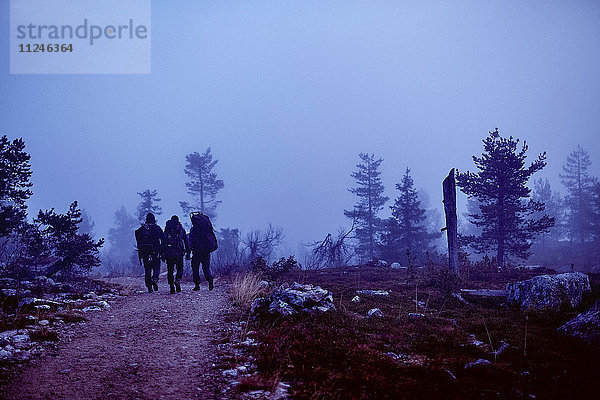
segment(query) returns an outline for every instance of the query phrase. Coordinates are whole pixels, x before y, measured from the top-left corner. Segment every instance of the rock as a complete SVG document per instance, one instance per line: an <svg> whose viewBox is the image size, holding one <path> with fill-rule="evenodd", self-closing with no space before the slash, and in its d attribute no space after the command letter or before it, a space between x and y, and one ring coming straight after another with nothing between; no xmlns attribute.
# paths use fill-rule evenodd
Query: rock
<svg viewBox="0 0 600 400"><path fill-rule="evenodd" d="M389 296L389 292L385 290L357 290L356 293L359 294L375 296Z"/></svg>
<svg viewBox="0 0 600 400"><path fill-rule="evenodd" d="M506 290L486 289L460 289L460 294L463 299L468 302L473 304L490 307L498 307L506 302Z"/></svg>
<svg viewBox="0 0 600 400"><path fill-rule="evenodd" d="M351 303L352 302L356 303L361 301L360 297L357 295L355 296L351 299Z"/></svg>
<svg viewBox="0 0 600 400"><path fill-rule="evenodd" d="M251 314L255 314L269 313L286 317L300 312L315 313L324 312L335 309L332 293L315 285L294 283L289 287L283 285L278 288L267 298L258 298L253 301L250 310Z"/></svg>
<svg viewBox="0 0 600 400"><path fill-rule="evenodd" d="M41 275L43 276L36 276L34 279L35 282L42 285L49 286L56 286L57 284L54 280L48 277Z"/></svg>
<svg viewBox="0 0 600 400"><path fill-rule="evenodd" d="M106 301L99 301L98 304L98 306L104 309L106 308L110 308L110 306L108 302Z"/></svg>
<svg viewBox="0 0 600 400"><path fill-rule="evenodd" d="M556 275L543 275L537 276L528 280L517 282L506 285L507 303L512 306L519 306L522 310L529 309L552 310L557 311L564 306L573 308L577 307L581 302L583 294L591 291L591 288L588 276L579 272L573 272Z"/></svg>
<svg viewBox="0 0 600 400"><path fill-rule="evenodd" d="M12 296L16 296L17 292L16 289L5 288L1 288L3 289L0 289L0 298L3 298Z"/></svg>
<svg viewBox="0 0 600 400"><path fill-rule="evenodd" d="M408 315L409 319L416 320L424 319L425 317L425 315L421 313L409 313Z"/></svg>
<svg viewBox="0 0 600 400"><path fill-rule="evenodd" d="M597 302L595 306L585 312L580 314L557 329L560 332L570 336L579 338L592 345L600 346L600 302Z"/></svg>
<svg viewBox="0 0 600 400"><path fill-rule="evenodd" d="M402 265L397 262L393 262L390 266L390 268L395 269L405 269L408 267L403 267Z"/></svg>
<svg viewBox="0 0 600 400"><path fill-rule="evenodd" d="M31 310L36 310L35 306L39 306L44 305L48 306L49 308L56 309L60 304L58 302L46 299L30 297L26 297L20 300L17 307L22 311Z"/></svg>
<svg viewBox="0 0 600 400"><path fill-rule="evenodd" d="M95 305L93 306L89 306L82 309L83 312L97 311L101 311L102 310L99 306L95 306Z"/></svg>
<svg viewBox="0 0 600 400"><path fill-rule="evenodd" d="M47 326L49 325L49 321L47 320L42 320L37 323L41 326Z"/></svg>
<svg viewBox="0 0 600 400"><path fill-rule="evenodd" d="M71 370L71 368L66 368L68 369L64 369L59 372L59 374L70 374Z"/></svg>
<svg viewBox="0 0 600 400"><path fill-rule="evenodd" d="M4 349L3 349L1 350L0 351L0 359L4 359L12 357L12 353Z"/></svg>
<svg viewBox="0 0 600 400"><path fill-rule="evenodd" d="M383 312L378 308L374 308L370 310L367 312L368 317L374 317L383 318L384 316Z"/></svg>
<svg viewBox="0 0 600 400"><path fill-rule="evenodd" d="M475 361L467 364L464 367L464 369L469 369L487 366L491 365L491 363L489 360L483 359L479 359Z"/></svg>

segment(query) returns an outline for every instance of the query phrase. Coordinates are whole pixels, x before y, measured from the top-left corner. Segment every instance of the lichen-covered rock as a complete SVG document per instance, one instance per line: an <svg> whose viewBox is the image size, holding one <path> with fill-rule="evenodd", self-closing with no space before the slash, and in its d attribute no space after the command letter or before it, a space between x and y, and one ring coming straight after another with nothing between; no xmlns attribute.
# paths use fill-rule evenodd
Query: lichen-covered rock
<svg viewBox="0 0 600 400"><path fill-rule="evenodd" d="M523 281L512 283L506 285L506 296L507 304L513 306L519 306L522 310L529 309L552 310L557 311L564 306L575 308L580 304L584 293L591 291L591 288L588 276L582 273L577 272L554 275L542 275Z"/></svg>
<svg viewBox="0 0 600 400"><path fill-rule="evenodd" d="M558 331L570 336L580 338L589 344L600 345L600 302L597 302L596 305L586 312L580 314L557 329Z"/></svg>
<svg viewBox="0 0 600 400"><path fill-rule="evenodd" d="M278 315L286 317L300 312L317 313L336 309L333 303L333 296L330 292L319 287L308 284L301 284L295 283L288 287L283 285L277 289L267 298L258 298L254 300L251 306L250 314L261 314L267 312L274 315Z"/></svg>
<svg viewBox="0 0 600 400"><path fill-rule="evenodd" d="M383 312L378 308L374 308L369 310L367 315L371 318L375 317L378 318L383 318L384 316Z"/></svg>
<svg viewBox="0 0 600 400"><path fill-rule="evenodd" d="M356 293L360 295L360 294L364 295L377 296L389 296L389 292L386 290L357 290Z"/></svg>

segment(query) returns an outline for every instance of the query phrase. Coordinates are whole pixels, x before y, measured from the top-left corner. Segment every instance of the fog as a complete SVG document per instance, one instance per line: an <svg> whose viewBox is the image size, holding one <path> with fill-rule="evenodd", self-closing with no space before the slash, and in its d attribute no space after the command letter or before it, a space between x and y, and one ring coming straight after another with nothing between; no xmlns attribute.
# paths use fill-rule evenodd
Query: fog
<svg viewBox="0 0 600 400"><path fill-rule="evenodd" d="M552 2L541 1L467 2L297 2L152 2L152 73L148 75L9 75L9 2L0 3L0 55L0 135L23 138L31 155L33 195L28 202L30 217L40 209L55 208L63 213L74 199L95 220L97 237L106 236L116 210L123 204L133 214L144 189L157 189L162 200L161 226L173 214L183 215L178 201L189 200L185 185L185 154L210 148L218 163L214 170L224 182L214 228L264 229L270 223L283 229L287 239L282 253L297 253L301 243L317 241L350 223L342 211L351 209L357 198L347 190L355 184L350 176L364 151L382 158L382 178L391 204L396 195L394 187L409 166L417 188L429 194L431 206L442 212L441 182L451 168L473 170L472 155L480 155L486 133L498 126L501 134L527 140L530 159L546 150L548 166L534 178L549 178L554 190L564 191L558 176L568 154L580 144L590 153L592 164L589 174L600 177L600 112L600 3L588 1Z"/></svg>

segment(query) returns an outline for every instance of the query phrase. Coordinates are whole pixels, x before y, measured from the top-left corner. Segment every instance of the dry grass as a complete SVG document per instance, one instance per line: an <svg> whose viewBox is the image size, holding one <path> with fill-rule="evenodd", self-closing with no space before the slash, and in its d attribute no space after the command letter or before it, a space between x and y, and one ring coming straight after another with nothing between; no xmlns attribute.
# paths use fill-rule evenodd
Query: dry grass
<svg viewBox="0 0 600 400"><path fill-rule="evenodd" d="M237 274L233 282L232 292L231 296L233 303L245 309L249 308L254 299L266 295L267 289L261 284L262 278L260 274L250 272L245 274Z"/></svg>

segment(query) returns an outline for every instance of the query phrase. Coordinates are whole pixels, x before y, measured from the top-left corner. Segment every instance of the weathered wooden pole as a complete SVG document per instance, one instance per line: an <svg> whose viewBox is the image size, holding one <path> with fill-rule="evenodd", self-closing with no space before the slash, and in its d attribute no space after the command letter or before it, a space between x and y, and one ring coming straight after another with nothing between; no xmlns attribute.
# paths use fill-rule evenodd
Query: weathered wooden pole
<svg viewBox="0 0 600 400"><path fill-rule="evenodd" d="M456 185L454 175L454 167L443 181L443 199L446 222L446 230L448 242L449 266L450 270L456 273L458 272L458 248L457 225L456 198Z"/></svg>

